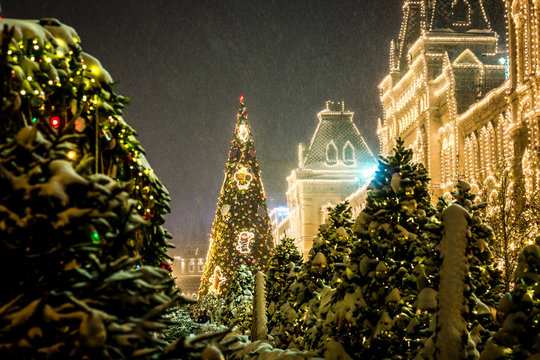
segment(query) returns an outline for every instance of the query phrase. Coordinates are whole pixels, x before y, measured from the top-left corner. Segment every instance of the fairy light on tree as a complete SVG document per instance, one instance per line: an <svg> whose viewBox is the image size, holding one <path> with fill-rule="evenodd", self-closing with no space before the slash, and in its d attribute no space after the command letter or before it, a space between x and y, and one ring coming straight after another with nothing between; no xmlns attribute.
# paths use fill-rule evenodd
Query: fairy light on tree
<svg viewBox="0 0 540 360"><path fill-rule="evenodd" d="M217 295L225 295L230 284L234 283L234 279L239 268L243 264L253 271L264 269L271 255L272 239L270 223L262 181L253 141L247 122L247 114L243 96L241 96L234 135L230 147L225 172L225 178L218 201L210 238L210 246L202 278L199 294L204 295L210 292Z"/></svg>

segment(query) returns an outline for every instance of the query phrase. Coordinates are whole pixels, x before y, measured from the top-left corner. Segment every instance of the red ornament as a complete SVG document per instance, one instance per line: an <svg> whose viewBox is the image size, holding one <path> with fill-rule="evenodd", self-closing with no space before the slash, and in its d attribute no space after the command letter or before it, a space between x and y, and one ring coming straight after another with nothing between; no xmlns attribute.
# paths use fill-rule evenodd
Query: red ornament
<svg viewBox="0 0 540 360"><path fill-rule="evenodd" d="M172 266L166 262L163 262L160 267L166 270L171 271L172 271Z"/></svg>
<svg viewBox="0 0 540 360"><path fill-rule="evenodd" d="M243 104L244 102L244 97L241 93L240 98L240 103Z"/></svg>
<svg viewBox="0 0 540 360"><path fill-rule="evenodd" d="M61 118L57 116L52 116L50 119L50 124L53 128L58 129L61 123Z"/></svg>

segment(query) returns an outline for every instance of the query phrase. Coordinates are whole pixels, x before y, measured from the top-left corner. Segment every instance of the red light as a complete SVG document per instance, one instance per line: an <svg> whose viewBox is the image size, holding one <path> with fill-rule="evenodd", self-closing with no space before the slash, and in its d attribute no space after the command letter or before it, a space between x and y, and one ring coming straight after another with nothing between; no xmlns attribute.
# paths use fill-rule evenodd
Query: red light
<svg viewBox="0 0 540 360"><path fill-rule="evenodd" d="M50 125L55 128L58 128L60 125L61 119L57 116L52 116L50 119Z"/></svg>

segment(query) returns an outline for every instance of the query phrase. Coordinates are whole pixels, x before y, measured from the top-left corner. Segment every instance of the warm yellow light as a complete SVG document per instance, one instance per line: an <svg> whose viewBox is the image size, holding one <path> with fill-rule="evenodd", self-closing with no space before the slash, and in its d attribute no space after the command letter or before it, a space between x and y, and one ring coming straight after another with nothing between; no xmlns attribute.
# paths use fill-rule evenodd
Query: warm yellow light
<svg viewBox="0 0 540 360"><path fill-rule="evenodd" d="M67 157L72 160L73 160L77 157L77 153L76 152L72 150L73 151L69 151L67 154Z"/></svg>

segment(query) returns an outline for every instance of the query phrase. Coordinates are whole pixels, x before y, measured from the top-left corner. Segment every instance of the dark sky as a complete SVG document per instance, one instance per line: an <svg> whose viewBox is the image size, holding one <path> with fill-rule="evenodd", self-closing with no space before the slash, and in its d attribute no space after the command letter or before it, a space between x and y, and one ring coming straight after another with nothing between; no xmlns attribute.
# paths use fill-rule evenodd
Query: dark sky
<svg viewBox="0 0 540 360"><path fill-rule="evenodd" d="M172 209L165 226L174 236L173 242L179 245L195 233L201 218L205 233L209 234L222 181L229 144L233 134L239 95L244 94L269 207L285 205L286 177L297 164L298 142L309 142L317 123L316 113L323 109L325 100L344 100L348 109L355 112L355 122L373 151L377 153L376 122L381 113L377 86L388 70L389 39L397 37L400 25L402 0L314 0L310 1L280 0L182 0L122 0L3 0L3 16L24 19L54 17L75 28L82 40L83 50L97 57L117 82L117 93L130 97L132 103L124 112L124 119L139 132L139 138L155 172L170 192Z"/></svg>

